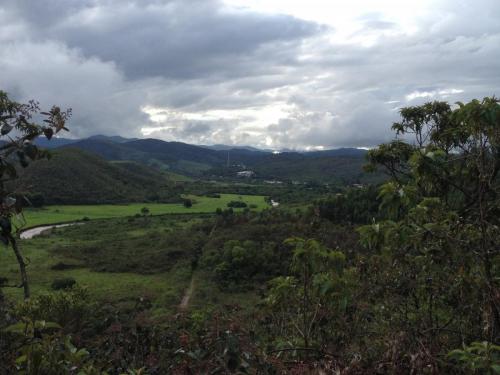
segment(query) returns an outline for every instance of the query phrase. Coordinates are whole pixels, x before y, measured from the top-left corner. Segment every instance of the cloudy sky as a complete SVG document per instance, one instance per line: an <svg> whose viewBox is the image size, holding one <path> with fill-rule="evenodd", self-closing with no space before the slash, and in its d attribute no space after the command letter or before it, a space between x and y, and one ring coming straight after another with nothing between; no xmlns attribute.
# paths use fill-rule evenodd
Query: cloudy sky
<svg viewBox="0 0 500 375"><path fill-rule="evenodd" d="M214 0L0 0L0 88L19 101L35 98L44 106L55 104L74 109L70 125L72 138L96 134L119 135L130 137L152 137L198 144L241 144L270 148L320 149L349 146L364 147L374 146L391 138L390 124L398 118L399 108L432 100L462 101L500 94L500 0Z"/></svg>

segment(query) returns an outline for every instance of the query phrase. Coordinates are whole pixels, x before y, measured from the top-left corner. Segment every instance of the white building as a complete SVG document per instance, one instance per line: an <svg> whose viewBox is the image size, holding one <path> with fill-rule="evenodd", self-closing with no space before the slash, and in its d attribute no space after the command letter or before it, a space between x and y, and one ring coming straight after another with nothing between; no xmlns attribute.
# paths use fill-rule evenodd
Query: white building
<svg viewBox="0 0 500 375"><path fill-rule="evenodd" d="M248 178L253 177L255 174L256 173L250 170L245 170L243 171L237 172L237 176L239 177L243 177Z"/></svg>

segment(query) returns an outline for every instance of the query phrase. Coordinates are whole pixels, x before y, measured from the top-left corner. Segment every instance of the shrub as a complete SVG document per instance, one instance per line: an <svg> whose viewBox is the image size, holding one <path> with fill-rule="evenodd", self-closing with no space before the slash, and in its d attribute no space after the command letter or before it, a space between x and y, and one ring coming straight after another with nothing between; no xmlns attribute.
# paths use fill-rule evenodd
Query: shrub
<svg viewBox="0 0 500 375"><path fill-rule="evenodd" d="M245 202L239 201L232 201L228 203L227 206L233 208L243 208L247 207L247 204Z"/></svg>
<svg viewBox="0 0 500 375"><path fill-rule="evenodd" d="M50 287L54 290L70 289L71 288L76 284L76 280L73 278L70 277L66 278L58 278L53 281Z"/></svg>
<svg viewBox="0 0 500 375"><path fill-rule="evenodd" d="M74 269L80 267L79 265L73 264L68 264L63 262L59 262L51 266L51 269L54 270L61 270Z"/></svg>
<svg viewBox="0 0 500 375"><path fill-rule="evenodd" d="M91 303L89 294L87 290L76 285L73 288L47 294L42 294L25 301L17 306L14 312L14 316L18 318L29 319L33 321L41 321L54 322L59 324L70 331L79 331L84 321L87 321L92 316L92 312L96 310L95 306Z"/></svg>

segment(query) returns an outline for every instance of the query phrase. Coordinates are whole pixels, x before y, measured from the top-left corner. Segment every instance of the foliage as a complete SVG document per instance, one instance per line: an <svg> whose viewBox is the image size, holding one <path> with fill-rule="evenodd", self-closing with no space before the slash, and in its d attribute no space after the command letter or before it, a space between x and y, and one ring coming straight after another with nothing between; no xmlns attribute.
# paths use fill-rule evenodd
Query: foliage
<svg viewBox="0 0 500 375"><path fill-rule="evenodd" d="M337 193L336 195L321 199L315 202L315 207L320 217L328 219L338 223L344 223L367 224L379 216L378 212L380 201L379 203L377 188L372 185L367 187L347 189L346 193Z"/></svg>
<svg viewBox="0 0 500 375"><path fill-rule="evenodd" d="M6 328L5 331L20 336L22 344L19 349L18 357L15 360L15 365L16 373L29 375L44 374L66 374L80 370L80 373L91 374L98 374L91 370L92 366L89 362L89 352L84 349L77 349L71 342L70 336L62 336L56 333L50 333L58 330L60 326L54 323L43 321L34 321L25 319L17 323Z"/></svg>
<svg viewBox="0 0 500 375"><path fill-rule="evenodd" d="M398 346L392 354L400 359L391 365L398 371L407 371L418 366L428 366L438 371L439 361L449 349L460 346L462 342L486 340L498 343L500 339L499 291L497 262L500 254L498 203L500 159L500 106L496 98L486 98L482 101L474 100L453 110L446 103L436 102L401 110L402 121L392 126L398 134L412 135L416 138L413 144L397 141L368 152L372 166L382 165L392 179L380 188L381 211L386 219L360 228L361 241L373 255L364 259L366 296L382 306L393 306L390 310L380 311L379 326L387 335L398 335Z"/></svg>
<svg viewBox="0 0 500 375"><path fill-rule="evenodd" d="M175 228L175 231L145 230L143 234L132 236L123 235L115 230L110 233L110 228L104 228L96 233L108 234L78 245L74 241L55 248L51 251L56 254L60 254L75 260L94 271L103 272L130 272L142 274L149 274L167 271L193 259L206 238L208 229L203 225L195 225L191 228ZM150 222L140 218L127 221L126 228L137 230L149 226ZM75 240L82 238L76 234ZM93 231L87 231L87 237Z"/></svg>
<svg viewBox="0 0 500 375"><path fill-rule="evenodd" d="M467 346L464 345L463 349L455 349L448 354L449 358L456 360L466 370L475 374L479 373L484 374L500 374L500 346L485 341L483 342L474 342Z"/></svg>
<svg viewBox="0 0 500 375"><path fill-rule="evenodd" d="M58 278L53 281L50 287L54 290L58 290L71 288L76 284L76 280L73 278L70 277L66 278Z"/></svg>
<svg viewBox="0 0 500 375"><path fill-rule="evenodd" d="M280 339L291 343L295 347L302 348L307 351L314 347L320 352L327 351L333 345L337 344L342 330L337 324L340 320L340 316L344 315L350 302L349 282L345 274L345 255L338 250L334 251L325 248L316 241L311 239L291 238L284 242L294 247L289 276L282 276L272 280L266 302L270 308L271 316L271 330L277 332Z"/></svg>
<svg viewBox="0 0 500 375"><path fill-rule="evenodd" d="M191 208L193 204L191 199L183 199L183 204L185 208Z"/></svg>
<svg viewBox="0 0 500 375"><path fill-rule="evenodd" d="M47 112L41 112L38 103L31 101L26 104L18 103L9 99L5 92L0 91L0 136L9 139L0 148L0 225L1 229L0 241L6 244L10 244L16 256L21 276L21 285L24 290L24 297L29 299L30 293L26 271L26 264L21 254L15 238L12 233L12 226L11 219L13 215L20 215L25 199L17 195L6 182L18 179L18 167L26 168L31 162L49 156L47 152L39 149L33 142L38 136L44 135L49 140L62 130L68 130L64 125L71 115L71 110L63 111L58 107L54 106ZM33 117L42 117L43 126L33 122Z"/></svg>
<svg viewBox="0 0 500 375"><path fill-rule="evenodd" d="M227 202L227 207L234 208L243 208L247 207L247 204L245 202L239 201L232 201L228 203Z"/></svg>
<svg viewBox="0 0 500 375"><path fill-rule="evenodd" d="M40 321L55 322L67 330L73 331L77 331L81 330L83 325L93 308L87 289L77 286L73 286L72 288L48 294L41 294L17 305L14 311L14 315L20 319L27 319L30 321Z"/></svg>
<svg viewBox="0 0 500 375"><path fill-rule="evenodd" d="M205 258L205 262L216 264L214 271L215 279L222 288L237 289L243 287L250 287L259 279L265 279L271 277L279 267L280 257L277 255L275 243L271 242L258 243L253 241L244 241L230 240L225 243L221 253L214 259L209 259Z"/></svg>

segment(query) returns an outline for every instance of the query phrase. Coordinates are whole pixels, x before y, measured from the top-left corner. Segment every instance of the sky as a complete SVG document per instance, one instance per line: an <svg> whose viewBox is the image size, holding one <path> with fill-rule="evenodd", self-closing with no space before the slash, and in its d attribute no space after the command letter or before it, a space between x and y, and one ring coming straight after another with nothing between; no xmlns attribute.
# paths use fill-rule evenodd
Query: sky
<svg viewBox="0 0 500 375"><path fill-rule="evenodd" d="M80 138L98 134L160 139L198 144L248 145L262 148L311 150L344 147L372 147L392 139L391 124L398 120L400 108L435 100L445 100L451 103L500 94L500 0L347 0L0 0L0 88L17 101L38 100L44 108L54 104L74 109L67 137Z"/></svg>

